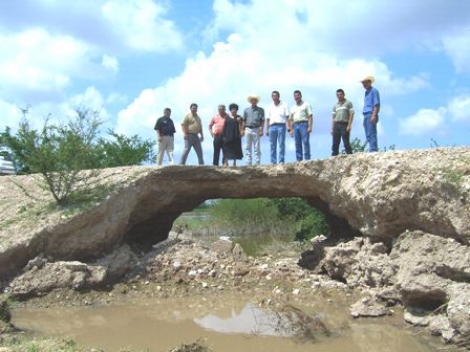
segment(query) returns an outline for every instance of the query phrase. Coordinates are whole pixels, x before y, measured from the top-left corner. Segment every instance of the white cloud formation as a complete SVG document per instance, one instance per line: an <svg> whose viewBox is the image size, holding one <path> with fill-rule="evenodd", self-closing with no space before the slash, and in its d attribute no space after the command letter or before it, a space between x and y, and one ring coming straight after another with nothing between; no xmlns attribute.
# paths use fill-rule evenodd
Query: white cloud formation
<svg viewBox="0 0 470 352"><path fill-rule="evenodd" d="M164 18L166 11L162 5L150 0L107 0L101 7L101 11L104 19L109 22L116 36L122 39L125 44L130 48L148 51L164 52L170 49L180 49L182 46L182 35L177 31L173 22Z"/></svg>
<svg viewBox="0 0 470 352"><path fill-rule="evenodd" d="M117 58L107 55L103 55L102 57L102 61L101 63L103 67L112 71L117 72L119 71L119 63Z"/></svg>
<svg viewBox="0 0 470 352"><path fill-rule="evenodd" d="M448 105L448 109L454 121L466 121L470 122L470 95L462 95L451 100Z"/></svg>
<svg viewBox="0 0 470 352"><path fill-rule="evenodd" d="M456 68L457 72L470 72L470 26L462 29L458 32L443 38L443 43L444 49L449 56L452 60ZM470 5L468 10L470 12Z"/></svg>
<svg viewBox="0 0 470 352"><path fill-rule="evenodd" d="M415 114L399 121L400 134L407 135L415 136L426 135L432 133L436 133L441 132L444 126L447 113L447 109L442 107L436 110L430 109L421 109Z"/></svg>

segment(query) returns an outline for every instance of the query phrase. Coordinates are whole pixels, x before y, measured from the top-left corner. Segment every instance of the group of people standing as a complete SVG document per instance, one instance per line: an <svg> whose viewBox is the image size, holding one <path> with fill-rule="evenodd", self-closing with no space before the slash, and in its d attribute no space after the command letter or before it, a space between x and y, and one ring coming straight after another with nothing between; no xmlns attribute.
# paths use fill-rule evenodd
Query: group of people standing
<svg viewBox="0 0 470 352"><path fill-rule="evenodd" d="M295 103L290 107L280 99L280 94L277 90L271 93L272 102L266 110L258 106L261 97L254 95L249 95L247 99L250 105L244 111L242 115L238 114L239 106L234 103L230 104L227 113L225 104L219 105L217 114L212 117L208 126L213 140L213 165L219 166L221 151L223 165L227 167L231 159L236 166L236 161L245 157L247 165L259 165L261 161L260 140L264 133L264 129L266 124L266 134L269 138L270 144L270 160L272 164L283 164L285 160L285 141L287 133L295 139L296 161L310 160L310 135L313 129L313 114L311 105L303 100L301 90L295 90L293 96ZM337 101L332 110L332 156L338 155L341 141L347 154L353 153L349 138L354 116L353 104L345 98L345 92L339 88L336 92ZM377 133L377 125L380 107L380 96L378 90L371 85L375 81L373 76L368 76L361 81L365 90L363 114L363 124L370 152L378 152ZM182 155L180 164L185 165L190 150L194 148L200 165L204 164L202 148L201 144L205 138L201 119L197 112L198 106L194 102L190 107L190 112L186 114L181 125L184 136L185 145ZM161 166L164 153L167 154L169 164L174 164L173 152L175 127L171 117L171 110L166 108L162 117L157 120L154 128L157 132L158 144L157 164ZM242 137L245 137L245 147L242 151Z"/></svg>

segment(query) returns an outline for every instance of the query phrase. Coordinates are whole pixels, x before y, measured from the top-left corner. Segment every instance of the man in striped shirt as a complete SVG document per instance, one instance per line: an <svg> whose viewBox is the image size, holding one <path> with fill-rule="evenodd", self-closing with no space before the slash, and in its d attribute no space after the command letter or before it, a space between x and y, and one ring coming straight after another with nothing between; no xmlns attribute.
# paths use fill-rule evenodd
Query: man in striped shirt
<svg viewBox="0 0 470 352"><path fill-rule="evenodd" d="M339 146L342 138L344 148L347 154L352 154L352 148L350 144L350 133L352 125L354 114L353 104L345 98L345 92L341 89L337 89L336 94L338 100L336 104L334 105L332 113L332 129L331 131L333 139L332 150L332 156L335 156L339 154Z"/></svg>

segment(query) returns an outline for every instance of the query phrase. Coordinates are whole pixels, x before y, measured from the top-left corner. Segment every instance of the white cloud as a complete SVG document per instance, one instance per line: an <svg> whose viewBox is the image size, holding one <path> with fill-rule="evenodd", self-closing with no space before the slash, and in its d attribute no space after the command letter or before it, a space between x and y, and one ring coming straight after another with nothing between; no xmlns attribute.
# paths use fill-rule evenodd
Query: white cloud
<svg viewBox="0 0 470 352"><path fill-rule="evenodd" d="M444 49L451 58L458 73L459 72L470 72L470 27L462 29L458 32L443 38L443 43Z"/></svg>
<svg viewBox="0 0 470 352"><path fill-rule="evenodd" d="M117 72L119 71L119 63L117 58L107 55L103 55L102 57L102 61L101 63L103 67L112 71Z"/></svg>
<svg viewBox="0 0 470 352"><path fill-rule="evenodd" d="M148 51L157 51L162 52L171 49L178 49L182 47L182 35L177 31L173 22L162 17L166 14L165 8L161 5L150 0L108 0L102 5L101 10L103 17L108 21L116 35L119 37L131 48Z"/></svg>
<svg viewBox="0 0 470 352"><path fill-rule="evenodd" d="M421 109L415 114L399 121L400 133L406 135L417 136L440 132L445 126L445 120L447 113L447 109L442 107L436 110L430 109Z"/></svg>
<svg viewBox="0 0 470 352"><path fill-rule="evenodd" d="M455 98L449 102L448 109L453 118L454 121L469 121L470 123L470 96L466 95L468 96L460 96Z"/></svg>

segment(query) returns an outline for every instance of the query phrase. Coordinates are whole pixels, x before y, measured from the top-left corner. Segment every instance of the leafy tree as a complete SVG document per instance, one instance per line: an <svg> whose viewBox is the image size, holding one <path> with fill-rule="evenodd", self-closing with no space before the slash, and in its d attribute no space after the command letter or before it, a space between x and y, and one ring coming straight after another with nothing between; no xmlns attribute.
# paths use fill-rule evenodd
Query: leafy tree
<svg viewBox="0 0 470 352"><path fill-rule="evenodd" d="M108 132L116 141L99 138L99 128L103 122L99 119L99 111L94 111L82 108L76 108L76 114L65 123L52 124L49 117L45 119L44 124L40 130L32 129L26 117L26 111L15 135L8 126L0 135L0 143L11 150L19 164L21 173L40 173L43 177L46 187L52 194L57 203L63 205L72 200L86 200L92 196L93 187L89 183L90 179L97 173L96 169L106 167L140 164L151 157L153 144L149 141L142 141L138 136L128 137L109 131Z"/></svg>
<svg viewBox="0 0 470 352"><path fill-rule="evenodd" d="M310 206L304 199L298 198L276 198L267 200L277 207L280 218L287 220L291 220L297 223L297 230L294 236L295 240L300 241L307 240L322 234L329 234L329 226L326 221L324 214L317 209Z"/></svg>
<svg viewBox="0 0 470 352"><path fill-rule="evenodd" d="M142 140L139 136L135 135L128 137L122 134L118 134L112 130L108 130L108 134L115 139L113 140L100 138L96 147L96 151L100 158L100 168L123 166L137 165L143 162L149 162L154 159L153 147L154 143L149 140Z"/></svg>
<svg viewBox="0 0 470 352"><path fill-rule="evenodd" d="M20 123L17 134L13 136L9 127L2 134L2 140L12 151L22 166L22 172L33 173L40 173L43 177L46 186L58 204L63 204L67 202L70 195L74 190L75 186L85 183L90 174L89 172L81 172L81 170L92 169L98 165L98 159L93 147L101 122L98 118L99 113L95 111L77 109L75 117L69 120L67 124L52 125L47 117L41 131L33 130L25 117Z"/></svg>

